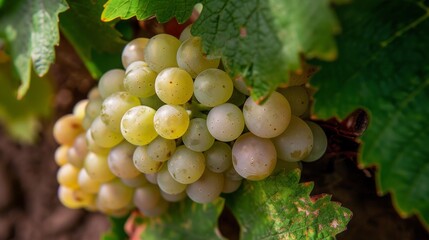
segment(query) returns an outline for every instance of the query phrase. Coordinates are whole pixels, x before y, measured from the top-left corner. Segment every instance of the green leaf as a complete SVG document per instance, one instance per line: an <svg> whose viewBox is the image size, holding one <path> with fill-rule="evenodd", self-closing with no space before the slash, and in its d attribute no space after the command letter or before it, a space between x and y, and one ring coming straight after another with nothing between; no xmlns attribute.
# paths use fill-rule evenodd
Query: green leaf
<svg viewBox="0 0 429 240"><path fill-rule="evenodd" d="M241 227L241 239L333 239L335 235L345 230L348 223L352 215L348 209L341 207L339 203L329 201L331 197L327 195L311 197L309 195L313 187L312 183L299 183L300 174L298 169L288 173L282 172L277 175L271 176L262 181L245 181L239 191L231 195L226 199L226 203L236 217Z"/></svg>
<svg viewBox="0 0 429 240"><path fill-rule="evenodd" d="M58 45L59 41L58 20L58 14L64 11L68 8L67 3L63 0L20 0L0 15L0 36L5 39L7 48L12 58L14 67L15 67L21 80L21 85L18 91L18 98L22 98L25 94L30 86L31 69L32 64L37 75L42 76L47 73L50 65L54 60L55 56L54 49L54 45Z"/></svg>
<svg viewBox="0 0 429 240"><path fill-rule="evenodd" d="M142 225L143 229L141 239L147 240L170 239L202 240L223 239L218 235L217 224L217 220L221 213L224 205L224 199L219 198L210 204L199 204L188 199L179 203L171 204L167 213L158 218L145 218Z"/></svg>
<svg viewBox="0 0 429 240"><path fill-rule="evenodd" d="M121 38L121 34L114 27L115 23L104 23L100 21L100 16L103 10L103 1L74 0L70 2L70 10L60 15L60 27L62 32L71 43L79 55L90 72L93 78L99 78L105 72L113 68L122 67L121 62L121 53L125 43Z"/></svg>
<svg viewBox="0 0 429 240"><path fill-rule="evenodd" d="M335 17L329 6L329 0L272 0L268 1L248 0L231 1L225 0L206 0L201 15L194 24L192 30L193 34L202 37L204 50L210 55L222 56L223 64L232 77L243 77L252 89L252 95L256 100L264 97L276 88L278 84L286 82L289 71L300 69L300 54L305 54L310 58L319 58L332 61L336 56L336 48L332 34L338 31L339 27Z"/></svg>
<svg viewBox="0 0 429 240"><path fill-rule="evenodd" d="M11 63L0 64L0 121L5 127L8 133L18 141L26 143L33 143L40 128L39 118L46 118L51 114L52 108L53 91L52 87L47 79L38 78L34 73L32 86L24 97L20 101L16 97L16 90L19 82L19 78L13 74Z"/></svg>
<svg viewBox="0 0 429 240"><path fill-rule="evenodd" d="M364 167L374 165L378 166L377 181L381 195L389 192L393 193L393 202L401 214L405 216L415 213L428 225L429 221L429 149L426 145L429 141L429 130L428 126L429 112L428 104L429 100L429 8L420 1L361 0L337 9L345 32L338 38L340 57L334 64L322 63L321 72L315 76L314 82L319 88L316 98L315 112L320 117L327 118L333 115L343 118L358 107L366 108L370 115L370 124L362 139L360 162Z"/></svg>
<svg viewBox="0 0 429 240"><path fill-rule="evenodd" d="M111 225L109 231L103 234L101 237L102 240L123 240L128 239L128 235L125 231L124 226L126 224L128 217L128 215L124 217L109 217L110 223Z"/></svg>
<svg viewBox="0 0 429 240"><path fill-rule="evenodd" d="M191 15L195 4L202 0L174 0L176 1L167 0L108 0L105 5L105 9L102 14L102 21L110 21L116 18L127 19L136 16L138 20L143 20L148 18L155 15L159 22L166 22L175 16L179 23L184 23Z"/></svg>

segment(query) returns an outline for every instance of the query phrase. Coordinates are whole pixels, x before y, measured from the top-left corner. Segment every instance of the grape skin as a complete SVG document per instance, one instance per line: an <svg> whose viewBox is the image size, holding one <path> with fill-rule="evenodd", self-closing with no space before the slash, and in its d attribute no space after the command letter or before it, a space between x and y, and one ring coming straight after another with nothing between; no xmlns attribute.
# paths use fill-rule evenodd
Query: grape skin
<svg viewBox="0 0 429 240"><path fill-rule="evenodd" d="M185 146L194 151L201 152L208 150L213 144L215 140L208 130L207 127L206 120L201 118L195 118L190 121L190 123L188 129L184 135L182 137L183 142Z"/></svg>
<svg viewBox="0 0 429 240"><path fill-rule="evenodd" d="M226 142L234 140L240 136L244 129L244 119L243 115L241 111L238 107L230 103L226 103L215 107L211 109L207 117L207 126L210 133L217 140Z"/></svg>
<svg viewBox="0 0 429 240"><path fill-rule="evenodd" d="M194 94L198 101L202 104L210 107L214 107L227 102L232 95L233 91L233 83L227 73L221 70L217 69L210 68L200 73L196 78L194 84Z"/></svg>
<svg viewBox="0 0 429 240"><path fill-rule="evenodd" d="M157 95L164 103L174 105L184 104L191 99L193 92L193 81L190 75L185 71L179 68L167 68L159 73L155 80L155 91Z"/></svg>
<svg viewBox="0 0 429 240"><path fill-rule="evenodd" d="M158 34L150 39L146 46L144 53L144 58L146 62L147 62L151 69L158 73L165 69L169 67L177 67L176 55L181 43L178 39L173 36L166 34Z"/></svg>
<svg viewBox="0 0 429 240"><path fill-rule="evenodd" d="M180 137L185 133L188 128L190 120L188 114L184 108L180 106L170 105L164 105L157 110L154 117L154 126L157 133L164 138L169 139L176 139Z"/></svg>
<svg viewBox="0 0 429 240"><path fill-rule="evenodd" d="M128 68L128 66L134 62L139 61L143 61L144 59L144 51L149 41L149 39L145 38L136 38L128 43L123 49L121 58L124 68Z"/></svg>
<svg viewBox="0 0 429 240"><path fill-rule="evenodd" d="M219 173L214 173L207 169L202 176L195 182L189 185L186 190L188 197L195 202L200 203L207 203L211 202L217 198L221 193L223 189L224 183L224 178L223 174Z"/></svg>
<svg viewBox="0 0 429 240"><path fill-rule="evenodd" d="M173 178L178 182L184 184L189 184L194 182L198 180L204 172L205 166L205 159L203 153L193 151L189 149L182 145L177 148L176 151L168 162L168 170Z"/></svg>
<svg viewBox="0 0 429 240"><path fill-rule="evenodd" d="M313 146L311 151L309 155L301 161L308 162L312 162L317 160L321 158L325 152L327 148L328 142L327 137L325 133L321 127L317 124L313 122L307 121L306 122L307 124L310 128L313 134Z"/></svg>
<svg viewBox="0 0 429 240"><path fill-rule="evenodd" d="M120 126L122 135L126 140L132 144L137 145L144 145L148 144L158 136L158 135L154 127L154 122L155 110L149 107L143 106L137 106L130 109L123 115Z"/></svg>
<svg viewBox="0 0 429 240"><path fill-rule="evenodd" d="M116 92L123 91L124 91L123 81L125 76L125 71L121 69L113 69L103 74L103 75L100 79L98 84L98 88L100 96L104 99Z"/></svg>

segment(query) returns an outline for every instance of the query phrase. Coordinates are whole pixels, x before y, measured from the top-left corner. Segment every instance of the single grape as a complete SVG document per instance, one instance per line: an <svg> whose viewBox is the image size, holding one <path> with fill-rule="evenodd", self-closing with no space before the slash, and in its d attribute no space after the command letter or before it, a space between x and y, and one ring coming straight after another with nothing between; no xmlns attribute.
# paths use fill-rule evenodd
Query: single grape
<svg viewBox="0 0 429 240"><path fill-rule="evenodd" d="M241 93L247 96L251 95L250 94L249 88L247 86L243 78L242 77L238 77L233 79L233 84L236 90L237 90Z"/></svg>
<svg viewBox="0 0 429 240"><path fill-rule="evenodd" d="M137 188L143 186L147 184L149 184L144 174L140 174L133 178L121 178L121 181L126 185L133 188Z"/></svg>
<svg viewBox="0 0 429 240"><path fill-rule="evenodd" d="M164 103L169 104L176 105L183 104L190 100L192 96L193 92L193 81L191 77L185 70L178 68L167 68L160 72L156 78L155 83L155 91L157 95Z"/></svg>
<svg viewBox="0 0 429 240"><path fill-rule="evenodd" d="M224 193L231 193L236 191L241 186L242 180L233 180L226 177L224 179L224 183L222 191Z"/></svg>
<svg viewBox="0 0 429 240"><path fill-rule="evenodd" d="M120 69L113 69L103 74L98 83L98 89L101 96L104 99L116 92L124 91L123 81L125 77L125 73L124 70Z"/></svg>
<svg viewBox="0 0 429 240"><path fill-rule="evenodd" d="M133 159L133 154L136 147L129 143L125 141L120 144L112 148L108 156L108 162L109 168L114 175L120 178L132 178L136 177L140 175L140 171L134 166Z"/></svg>
<svg viewBox="0 0 429 240"><path fill-rule="evenodd" d="M82 156L78 154L75 147L72 147L68 149L67 155L68 163L69 163L75 167L77 168L81 168L83 166L84 160L86 156L86 154Z"/></svg>
<svg viewBox="0 0 429 240"><path fill-rule="evenodd" d="M313 145L312 149L310 153L306 158L302 159L302 161L307 162L312 162L317 160L321 158L325 152L327 148L328 142L326 135L322 128L317 124L313 122L307 121L306 122L307 124L310 128L312 132L313 136Z"/></svg>
<svg viewBox="0 0 429 240"><path fill-rule="evenodd" d="M157 182L160 189L166 193L171 194L178 194L186 190L187 185L177 182L170 174L166 165L157 173Z"/></svg>
<svg viewBox="0 0 429 240"><path fill-rule="evenodd" d="M158 73L165 69L169 67L177 67L176 55L181 43L178 39L173 36L166 34L158 34L150 39L146 46L144 53L144 58L146 62L147 62L151 69Z"/></svg>
<svg viewBox="0 0 429 240"><path fill-rule="evenodd" d="M177 62L179 67L185 70L194 78L199 74L205 70L211 68L217 68L220 62L220 58L208 58L202 51L201 37L191 37L183 42L180 46L177 52Z"/></svg>
<svg viewBox="0 0 429 240"><path fill-rule="evenodd" d="M279 88L279 92L287 99L290 105L291 109L291 113L296 116L300 116L304 114L304 112L308 109L309 105L309 96L307 91L305 87L303 86L294 86L290 87L284 88Z"/></svg>
<svg viewBox="0 0 429 240"><path fill-rule="evenodd" d="M184 108L180 106L170 105L164 105L157 110L154 117L154 126L157 133L164 138L169 139L175 139L181 137L186 131L189 125L190 120L188 114Z"/></svg>
<svg viewBox="0 0 429 240"><path fill-rule="evenodd" d="M126 68L132 63L138 61L144 61L144 52L147 45L149 41L149 39L145 38L136 38L128 43L124 48L122 52L122 56L121 58L123 67Z"/></svg>
<svg viewBox="0 0 429 240"><path fill-rule="evenodd" d="M217 106L226 102L227 102L232 95L233 91L233 83L231 79L226 72L219 69L210 68L204 71L199 74L196 78L194 84L194 94L198 101L204 105L211 107Z"/></svg>
<svg viewBox="0 0 429 240"><path fill-rule="evenodd" d="M216 173L220 173L224 172L229 169L232 165L232 152L231 148L228 144L221 142L216 141L211 148L204 152L204 155L206 159L206 167L211 171Z"/></svg>
<svg viewBox="0 0 429 240"><path fill-rule="evenodd" d="M94 100L92 99L102 98L99 90L97 86L93 87L88 93L87 96L88 100Z"/></svg>
<svg viewBox="0 0 429 240"><path fill-rule="evenodd" d="M195 118L190 121L190 123L188 129L184 135L182 137L183 142L186 147L194 151L201 152L208 150L213 144L215 140L208 130L206 122L206 120L202 118Z"/></svg>
<svg viewBox="0 0 429 240"><path fill-rule="evenodd" d="M276 150L274 145L270 139L261 138L251 133L246 133L239 137L235 142L232 148L232 159L233 165L236 171L243 177L249 180L260 180L264 179L270 175L273 171L275 167L277 159L277 155Z"/></svg>
<svg viewBox="0 0 429 240"><path fill-rule="evenodd" d="M86 139L86 132L84 133L82 133L77 136L74 142L73 147L76 151L76 152L79 156L84 158L87 155L88 151L88 147Z"/></svg>
<svg viewBox="0 0 429 240"><path fill-rule="evenodd" d="M140 66L142 67L136 67L132 70L128 71L128 68L124 81L124 86L125 90L135 96L143 98L149 97L155 94L155 80L157 76L156 72L152 71L149 67Z"/></svg>
<svg viewBox="0 0 429 240"><path fill-rule="evenodd" d="M282 134L275 138L273 138L273 142L277 150L278 155L279 159L286 161L292 162L299 161L307 157L310 153L313 147L313 136L312 132L310 128L304 121L299 118L292 115L290 123L288 127Z"/></svg>
<svg viewBox="0 0 429 240"><path fill-rule="evenodd" d="M214 173L206 169L201 177L195 182L189 185L186 190L188 197L195 202L200 203L207 203L211 202L220 196L223 189L224 183L224 178L223 174L219 173Z"/></svg>
<svg viewBox="0 0 429 240"><path fill-rule="evenodd" d="M96 98L89 100L87 106L86 104L85 113L85 117L89 117L91 119L95 119L100 114L103 101L101 98Z"/></svg>
<svg viewBox="0 0 429 240"><path fill-rule="evenodd" d="M60 144L65 145L69 145L69 146L73 145L75 139L78 135L84 131L80 119L74 115L70 114L67 114L57 120L53 128L53 134L56 141Z"/></svg>
<svg viewBox="0 0 429 240"><path fill-rule="evenodd" d="M159 136L152 141L152 142L147 145L147 156L155 161L162 162L164 162L171 158L172 154L175 152L176 148L176 144L174 140L166 139L162 137Z"/></svg>
<svg viewBox="0 0 429 240"><path fill-rule="evenodd" d="M111 172L109 167L108 165L107 156L105 155L97 154L90 152L87 156L85 160L84 167L87 173L90 177L92 179L101 182L106 182L111 180L115 178L115 175Z"/></svg>
<svg viewBox="0 0 429 240"><path fill-rule="evenodd" d="M162 162L156 161L152 159L148 156L147 150L147 146L140 146L135 149L133 156L133 161L136 168L141 172L146 174L155 173L159 172L163 164Z"/></svg>
<svg viewBox="0 0 429 240"><path fill-rule="evenodd" d="M83 191L78 189L72 189L64 186L60 186L58 190L58 197L61 203L68 208L75 209L77 209L85 206L91 204L94 200L94 195Z"/></svg>
<svg viewBox="0 0 429 240"><path fill-rule="evenodd" d="M56 149L55 154L55 161L58 166L62 166L66 164L68 162L67 155L68 150L70 147L66 145L61 145Z"/></svg>
<svg viewBox="0 0 429 240"><path fill-rule="evenodd" d="M185 184L189 184L194 182L200 178L204 171L205 167L205 159L203 153L193 151L189 149L182 145L177 148L175 152L171 158L168 162L168 170L173 178L180 183Z"/></svg>
<svg viewBox="0 0 429 240"><path fill-rule="evenodd" d="M100 187L97 197L97 203L101 206L105 206L110 209L120 209L126 207L132 201L134 190L125 185L119 180L114 180L114 181L103 183Z"/></svg>
<svg viewBox="0 0 429 240"><path fill-rule="evenodd" d="M250 132L257 136L264 138L272 138L278 136L287 128L290 121L291 115L291 111L290 106L288 102L284 96L277 92L273 92L269 97L264 103L259 105L250 96L246 101L243 108L243 113L246 125Z"/></svg>
<svg viewBox="0 0 429 240"><path fill-rule="evenodd" d="M128 110L132 108L140 105L140 100L136 97L127 92L116 92L108 97L103 101L100 116L101 119L111 131L116 132L121 132L121 120L123 116Z"/></svg>
<svg viewBox="0 0 429 240"><path fill-rule="evenodd" d="M107 148L101 147L97 144L95 142L92 136L91 131L92 130L87 130L85 135L86 139L86 140L88 151L93 152L99 154L103 154L105 155L109 153L110 149L111 148Z"/></svg>
<svg viewBox="0 0 429 240"><path fill-rule="evenodd" d="M101 183L95 180L90 177L85 169L80 169L78 176L78 184L81 190L86 192L89 193L94 193L92 194L98 193Z"/></svg>
<svg viewBox="0 0 429 240"><path fill-rule="evenodd" d="M83 99L85 100L81 100L77 103L75 105L73 109L73 115L75 115L78 119L83 120L83 119L85 115L85 110L87 105L89 101L88 99Z"/></svg>
<svg viewBox="0 0 429 240"><path fill-rule="evenodd" d="M96 117L91 125L90 130L91 135L93 140L95 144L103 148L110 148L117 145L118 144L123 140L123 136L119 133L111 131L107 126L101 119L100 117ZM90 143L87 144L90 146ZM88 136L87 139L88 141Z"/></svg>
<svg viewBox="0 0 429 240"><path fill-rule="evenodd" d="M158 135L154 127L154 122L155 110L149 107L143 106L137 106L128 110L123 116L121 122L121 132L124 138L129 142L135 145L145 145L149 143L158 136Z"/></svg>
<svg viewBox="0 0 429 240"><path fill-rule="evenodd" d="M210 133L217 140L226 142L234 140L240 136L244 129L244 119L243 114L240 109L236 106L230 103L227 103L217 106L210 110L207 117L207 126Z"/></svg>
<svg viewBox="0 0 429 240"><path fill-rule="evenodd" d="M60 167L60 168L57 173L57 180L59 184L72 189L77 189L79 188L78 179L79 169L68 163Z"/></svg>
<svg viewBox="0 0 429 240"><path fill-rule="evenodd" d="M135 206L139 208L139 210L147 210L153 208L160 203L161 199L161 196L159 188L155 185L149 184L136 189L134 193L133 201Z"/></svg>

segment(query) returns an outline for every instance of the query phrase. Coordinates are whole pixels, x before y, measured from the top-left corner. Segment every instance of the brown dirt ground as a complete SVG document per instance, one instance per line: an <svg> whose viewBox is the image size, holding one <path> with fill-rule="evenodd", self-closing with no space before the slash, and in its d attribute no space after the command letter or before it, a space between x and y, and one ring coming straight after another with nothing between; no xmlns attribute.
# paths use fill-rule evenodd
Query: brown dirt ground
<svg viewBox="0 0 429 240"><path fill-rule="evenodd" d="M109 223L103 215L95 213L89 213L82 210L70 210L62 206L57 199L56 194L57 187L56 176L57 167L54 162L53 153L58 144L54 142L51 131L54 120L44 120L37 145L24 145L16 143L5 135L4 129L0 129L0 240L12 239L21 240L39 240L98 239L101 233L108 229ZM419 239L429 239L429 235L415 217L403 220L392 207L390 196L377 197L374 181L374 171L370 169L364 171L357 168L354 154L342 154L350 150L343 146L334 146L339 142L334 140L327 158L312 164L304 164L303 181L315 181L315 187L312 194L328 193L333 195L333 200L341 202L344 206L352 210L354 214L346 232L339 234L338 239L390 239L412 240ZM71 47L66 41L62 40L57 50L57 60L51 70L56 91L53 107L55 111L54 119L71 111L74 104L81 99L85 98L87 91L93 86L94 82L91 78ZM357 146L350 142L352 153ZM328 135L333 135L328 129Z"/></svg>

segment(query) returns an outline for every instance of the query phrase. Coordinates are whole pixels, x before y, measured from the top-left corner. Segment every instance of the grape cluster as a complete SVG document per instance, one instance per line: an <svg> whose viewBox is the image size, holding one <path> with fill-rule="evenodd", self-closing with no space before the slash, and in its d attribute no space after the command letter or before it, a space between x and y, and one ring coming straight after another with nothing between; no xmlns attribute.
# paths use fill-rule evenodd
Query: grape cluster
<svg viewBox="0 0 429 240"><path fill-rule="evenodd" d="M188 27L179 39L167 34L159 34L150 39L139 38L132 41L123 49L122 62L126 70L116 69L106 72L101 78L97 87L88 94L88 98L77 103L72 114L61 117L54 126L54 137L61 146L56 150L55 159L60 168L57 175L59 185L59 199L67 207L101 211L110 215L124 215L136 206L145 216L157 216L166 210L169 202L176 202L188 197L198 203L211 202L222 193L231 193L238 189L243 178L250 180L261 180L280 170L299 167L298 161L315 161L323 155L327 145L326 135L318 125L300 118L308 115L310 98L304 81L296 81L296 85L278 89L262 104L258 104L250 97L248 88L240 78L232 80L228 74L219 68L220 59L207 57L201 52L201 38L191 36Z"/></svg>

